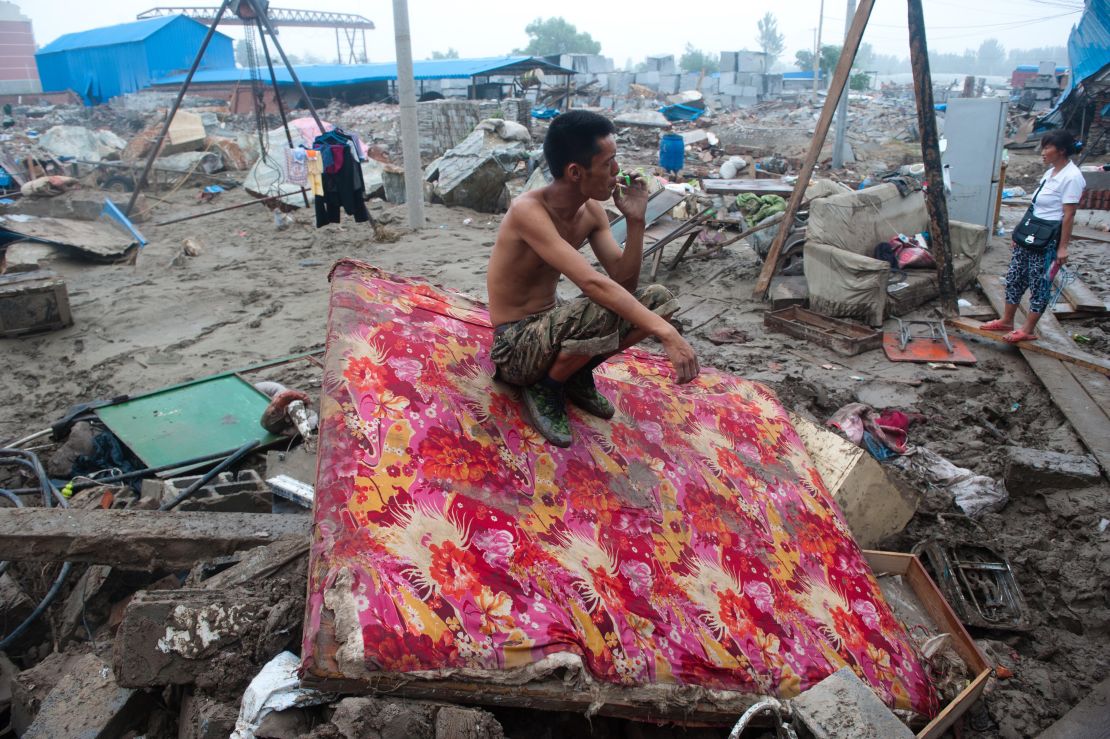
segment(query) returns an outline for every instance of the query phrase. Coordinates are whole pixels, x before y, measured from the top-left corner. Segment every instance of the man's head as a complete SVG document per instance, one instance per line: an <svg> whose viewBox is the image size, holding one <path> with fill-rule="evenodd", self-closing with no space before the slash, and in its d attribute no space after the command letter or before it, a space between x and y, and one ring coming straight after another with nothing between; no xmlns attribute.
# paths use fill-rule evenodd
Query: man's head
<svg viewBox="0 0 1110 739"><path fill-rule="evenodd" d="M616 145L612 137L616 128L608 118L588 111L573 110L558 116L552 121L545 138L543 149L551 173L556 180L565 180L571 182L586 196L600 200L608 199L616 182L616 175L619 170L616 160Z"/></svg>

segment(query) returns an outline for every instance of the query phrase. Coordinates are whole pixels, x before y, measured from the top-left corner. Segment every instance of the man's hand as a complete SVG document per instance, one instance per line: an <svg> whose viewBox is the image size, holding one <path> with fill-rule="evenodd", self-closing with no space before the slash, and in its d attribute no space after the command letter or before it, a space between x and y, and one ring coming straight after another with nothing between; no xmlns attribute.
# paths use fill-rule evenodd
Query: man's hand
<svg viewBox="0 0 1110 739"><path fill-rule="evenodd" d="M625 175L618 175L618 183L613 193L614 204L629 222L644 222L646 218L646 208L648 199L647 184L639 174ZM626 183L625 177L629 178Z"/></svg>
<svg viewBox="0 0 1110 739"><path fill-rule="evenodd" d="M673 330L661 339L663 346L676 373L678 383L683 384L689 382L695 378L700 372L695 352L690 345L677 331Z"/></svg>

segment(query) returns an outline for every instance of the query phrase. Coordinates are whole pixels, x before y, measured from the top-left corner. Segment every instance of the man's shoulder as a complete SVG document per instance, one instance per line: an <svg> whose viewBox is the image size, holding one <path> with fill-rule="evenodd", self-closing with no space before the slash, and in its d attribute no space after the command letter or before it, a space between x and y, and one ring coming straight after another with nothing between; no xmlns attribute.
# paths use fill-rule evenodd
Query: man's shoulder
<svg viewBox="0 0 1110 739"><path fill-rule="evenodd" d="M530 217L536 217L541 214L549 216L543 201L542 192L542 188L535 190L526 192L513 199L508 210L507 215L524 214Z"/></svg>

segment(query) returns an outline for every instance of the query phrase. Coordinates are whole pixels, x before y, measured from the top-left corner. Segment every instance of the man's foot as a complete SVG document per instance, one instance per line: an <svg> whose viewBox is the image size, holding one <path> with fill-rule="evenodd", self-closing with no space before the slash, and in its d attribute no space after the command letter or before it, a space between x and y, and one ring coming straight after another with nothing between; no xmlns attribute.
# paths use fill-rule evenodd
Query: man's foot
<svg viewBox="0 0 1110 739"><path fill-rule="evenodd" d="M1003 336L1003 340L1008 343L1014 344L1026 341L1035 341L1039 338L1034 334L1028 333L1022 329L1019 329L1012 331Z"/></svg>
<svg viewBox="0 0 1110 739"><path fill-rule="evenodd" d="M570 447L573 440L566 411L562 385L548 380L543 380L533 385L522 389L525 411L532 426L551 443L560 447Z"/></svg>
<svg viewBox="0 0 1110 739"><path fill-rule="evenodd" d="M611 402L597 390L594 381L592 368L588 366L573 375L565 385L567 399L583 410L597 417L608 420L615 416L615 409Z"/></svg>
<svg viewBox="0 0 1110 739"><path fill-rule="evenodd" d="M999 318L980 325L980 329L988 331L998 332L1003 331L1010 332L1014 328L1012 323L1008 323Z"/></svg>

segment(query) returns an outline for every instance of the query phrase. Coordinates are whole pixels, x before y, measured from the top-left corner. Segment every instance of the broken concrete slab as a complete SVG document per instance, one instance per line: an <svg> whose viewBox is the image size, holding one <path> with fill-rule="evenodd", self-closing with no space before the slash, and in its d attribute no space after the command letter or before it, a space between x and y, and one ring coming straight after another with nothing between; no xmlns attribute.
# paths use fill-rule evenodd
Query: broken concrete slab
<svg viewBox="0 0 1110 739"><path fill-rule="evenodd" d="M509 196L506 184L516 163L525 159L532 139L526 128L518 123L501 119L487 119L480 122L471 134L429 166L425 176L426 181L434 183L433 194L436 200L450 206L468 207L481 212L501 212L508 208Z"/></svg>
<svg viewBox="0 0 1110 739"><path fill-rule="evenodd" d="M1014 495L1036 494L1049 491L1081 488L1100 484L1101 474L1097 462L1090 456L1073 455L1021 447L1010 446L1006 448L1007 457L1004 477L1007 489Z"/></svg>
<svg viewBox="0 0 1110 739"><path fill-rule="evenodd" d="M90 162L98 162L104 159L113 158L118 159L120 151L124 148L122 140L109 132L96 132L82 126L58 125L50 128L39 138L38 143L56 157L67 157Z"/></svg>
<svg viewBox="0 0 1110 739"><path fill-rule="evenodd" d="M89 654L77 661L43 701L39 713L23 735L24 739L113 739L121 736L129 730L143 726L152 701L144 692L123 688L117 683L110 666L97 656Z"/></svg>
<svg viewBox="0 0 1110 739"><path fill-rule="evenodd" d="M264 545L286 536L308 536L312 519L306 515L224 513L217 516L202 512L169 512L134 510L89 510L28 508L24 509L0 509L0 560L29 561L68 561L110 565L121 569L188 568L196 562Z"/></svg>
<svg viewBox="0 0 1110 739"><path fill-rule="evenodd" d="M199 173L204 174L214 174L224 169L224 162L222 156L217 152L186 151L171 155L158 157L154 166L161 171L175 172L185 174Z"/></svg>
<svg viewBox="0 0 1110 739"><path fill-rule="evenodd" d="M190 511L260 513L270 513L273 507L273 495L269 487L256 471L248 469L235 474L228 472L220 473L215 480L199 489L188 499L179 505L175 510ZM169 503L200 479L200 475L163 480L143 480L142 493L144 498L150 497L162 504Z"/></svg>
<svg viewBox="0 0 1110 739"><path fill-rule="evenodd" d="M871 689L848 667L843 667L790 701L795 716L794 723L802 723L814 739L841 739L849 736L855 739L913 739L914 733L895 716L879 699Z"/></svg>
<svg viewBox="0 0 1110 739"><path fill-rule="evenodd" d="M86 655L82 652L69 653L61 652L51 652L38 664L18 674L12 684L11 709L11 726L16 735L22 736L39 713L42 703L62 678L72 670L73 666Z"/></svg>
<svg viewBox="0 0 1110 739"><path fill-rule="evenodd" d="M827 489L841 509L856 541L864 548L874 548L884 539L903 530L916 511L917 499L912 491L897 483L868 452L836 434L798 415L791 414L791 420Z"/></svg>
<svg viewBox="0 0 1110 739"><path fill-rule="evenodd" d="M138 241L134 236L106 220L82 221L64 218L32 217L16 222L9 218L0 225L0 237L7 241L26 240L52 245L76 256L96 261L109 262L120 261L131 253L138 245Z"/></svg>
<svg viewBox="0 0 1110 739"><path fill-rule="evenodd" d="M104 209L106 200L111 200L122 212L127 204L127 197L110 197L102 191L73 190L49 198L24 198L10 205L0 205L0 216L12 213L42 217L70 219L84 221L98 221ZM146 204L145 197L140 193L131 220L137 224L146 220Z"/></svg>

